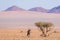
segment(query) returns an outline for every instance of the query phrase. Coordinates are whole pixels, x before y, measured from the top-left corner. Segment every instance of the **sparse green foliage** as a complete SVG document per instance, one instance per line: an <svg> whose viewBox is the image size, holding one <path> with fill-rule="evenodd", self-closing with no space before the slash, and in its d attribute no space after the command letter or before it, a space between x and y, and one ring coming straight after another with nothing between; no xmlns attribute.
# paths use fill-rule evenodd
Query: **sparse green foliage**
<svg viewBox="0 0 60 40"><path fill-rule="evenodd" d="M53 24L48 22L38 22L34 24L39 28L40 28L40 29L42 32L44 36L44 37L48 36L46 35L48 31L49 33L51 26L52 28Z"/></svg>

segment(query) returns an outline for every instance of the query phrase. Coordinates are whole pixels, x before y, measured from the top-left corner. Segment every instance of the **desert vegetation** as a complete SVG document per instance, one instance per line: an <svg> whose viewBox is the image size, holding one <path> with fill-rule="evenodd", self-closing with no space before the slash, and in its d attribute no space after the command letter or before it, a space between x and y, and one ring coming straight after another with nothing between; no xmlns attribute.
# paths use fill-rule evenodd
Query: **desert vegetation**
<svg viewBox="0 0 60 40"><path fill-rule="evenodd" d="M35 24L42 32L42 36L46 37L47 36L47 32L49 32L50 31L52 26L53 26L53 23L47 22L36 22Z"/></svg>

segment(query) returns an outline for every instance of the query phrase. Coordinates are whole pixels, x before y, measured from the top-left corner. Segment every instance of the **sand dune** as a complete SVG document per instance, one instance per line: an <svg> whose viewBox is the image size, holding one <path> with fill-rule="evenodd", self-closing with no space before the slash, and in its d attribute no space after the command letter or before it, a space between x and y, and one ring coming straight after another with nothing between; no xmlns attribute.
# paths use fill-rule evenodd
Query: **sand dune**
<svg viewBox="0 0 60 40"><path fill-rule="evenodd" d="M12 28L21 27L32 27L30 26L35 27L34 23L38 21L45 21L54 23L54 26L59 27L60 25L60 14L48 13L35 12L27 11L1 11L0 14L0 28L5 28L14 27Z"/></svg>

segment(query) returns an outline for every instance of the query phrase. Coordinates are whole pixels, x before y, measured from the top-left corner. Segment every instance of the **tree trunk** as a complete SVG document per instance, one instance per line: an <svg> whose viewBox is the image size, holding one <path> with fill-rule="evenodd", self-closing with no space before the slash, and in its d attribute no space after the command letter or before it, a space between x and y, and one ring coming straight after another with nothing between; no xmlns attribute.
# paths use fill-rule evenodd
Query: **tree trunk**
<svg viewBox="0 0 60 40"><path fill-rule="evenodd" d="M42 36L44 37L48 36L46 34L46 29L44 27L40 27L40 29L42 32Z"/></svg>

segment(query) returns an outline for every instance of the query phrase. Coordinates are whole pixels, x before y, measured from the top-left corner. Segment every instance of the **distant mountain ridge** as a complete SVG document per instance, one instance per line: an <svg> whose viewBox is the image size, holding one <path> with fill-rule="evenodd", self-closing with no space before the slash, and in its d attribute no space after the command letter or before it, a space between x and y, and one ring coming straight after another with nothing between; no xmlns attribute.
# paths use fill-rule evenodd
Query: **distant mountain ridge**
<svg viewBox="0 0 60 40"><path fill-rule="evenodd" d="M20 8L16 6L11 6L13 7L10 7L4 11L21 11L26 10L21 8Z"/></svg>
<svg viewBox="0 0 60 40"><path fill-rule="evenodd" d="M42 12L48 12L48 10L41 7L37 7L29 9L29 11L33 11Z"/></svg>
<svg viewBox="0 0 60 40"><path fill-rule="evenodd" d="M58 6L53 8L47 13L60 13L60 6Z"/></svg>
<svg viewBox="0 0 60 40"><path fill-rule="evenodd" d="M26 10L29 11L33 11L38 12L49 13L60 13L60 6L56 6L58 7L55 7L49 10L41 7L36 7ZM25 11L25 9L17 7L18 6L12 6L10 7L3 11Z"/></svg>

